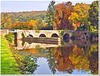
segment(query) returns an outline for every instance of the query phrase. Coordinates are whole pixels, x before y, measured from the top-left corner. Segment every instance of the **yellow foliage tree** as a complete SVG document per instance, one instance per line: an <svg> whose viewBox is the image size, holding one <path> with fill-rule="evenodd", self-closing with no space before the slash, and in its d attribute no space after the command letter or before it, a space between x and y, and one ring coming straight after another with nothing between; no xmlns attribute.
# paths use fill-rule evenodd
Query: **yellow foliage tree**
<svg viewBox="0 0 100 76"><path fill-rule="evenodd" d="M30 20L29 24L29 28L32 29L37 30L38 28L36 24L36 21L32 20Z"/></svg>
<svg viewBox="0 0 100 76"><path fill-rule="evenodd" d="M73 12L76 12L78 15L80 20L78 20L82 23L84 23L87 19L89 17L89 13L88 10L90 9L90 5L89 4L81 3L77 3L73 8Z"/></svg>
<svg viewBox="0 0 100 76"><path fill-rule="evenodd" d="M79 17L79 15L77 13L73 12L71 12L71 14L68 19L71 24L72 22L72 26L74 26L74 30L76 30L78 26L79 27L80 26Z"/></svg>

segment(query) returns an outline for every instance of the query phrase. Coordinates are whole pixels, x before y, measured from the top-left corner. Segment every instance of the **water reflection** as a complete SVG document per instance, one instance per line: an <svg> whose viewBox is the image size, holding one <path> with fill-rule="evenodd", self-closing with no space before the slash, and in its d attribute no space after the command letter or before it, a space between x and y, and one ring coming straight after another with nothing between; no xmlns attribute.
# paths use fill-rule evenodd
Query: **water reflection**
<svg viewBox="0 0 100 76"><path fill-rule="evenodd" d="M81 71L81 74L87 74L89 73L94 74L98 74L98 45L97 43L93 44L92 42L92 44L88 41L83 43L83 45L80 41L76 40L78 41L73 41L73 46L72 44L70 45L66 45L62 47L51 47L41 48L38 46L34 48L34 47L30 49L19 50L18 52L20 56L22 56L26 57L30 55L31 54L32 54L31 57L33 58L37 58L37 60L36 64L40 65L39 66L39 67L30 73L39 74L80 74ZM30 69L27 70L30 70L33 68L31 66ZM66 42L65 44L67 44Z"/></svg>
<svg viewBox="0 0 100 76"><path fill-rule="evenodd" d="M33 74L36 69L37 69L38 65L36 64L37 62L37 58L32 58L31 55L24 57L23 63L24 65L25 70L24 68L24 73L31 74Z"/></svg>
<svg viewBox="0 0 100 76"><path fill-rule="evenodd" d="M51 39L47 38L46 39L44 38L24 38L26 39L18 40L17 39L17 44L14 45L17 45L16 48L18 50L26 49L37 48L37 47L42 48L55 47L57 47L61 45L61 43L60 38L52 38L54 39L50 38Z"/></svg>

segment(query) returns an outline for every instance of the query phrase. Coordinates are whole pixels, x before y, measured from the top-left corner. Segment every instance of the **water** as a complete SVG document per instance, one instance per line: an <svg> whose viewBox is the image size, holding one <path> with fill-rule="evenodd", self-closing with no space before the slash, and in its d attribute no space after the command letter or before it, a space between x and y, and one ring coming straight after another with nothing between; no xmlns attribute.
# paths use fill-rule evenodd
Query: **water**
<svg viewBox="0 0 100 76"><path fill-rule="evenodd" d="M30 43L30 41L28 40L24 41L20 40L17 40L17 46L15 48L19 56L21 56L25 58L26 59L25 61L30 63L27 63L27 65L25 65L26 70L24 70L25 73L36 74L98 74L98 43L96 42L92 42L88 40L77 40L71 41L73 40L67 40L67 42L65 41L61 41L60 44L56 43L55 44L50 43L50 44L43 42L39 43L39 41L34 42L34 41Z"/></svg>

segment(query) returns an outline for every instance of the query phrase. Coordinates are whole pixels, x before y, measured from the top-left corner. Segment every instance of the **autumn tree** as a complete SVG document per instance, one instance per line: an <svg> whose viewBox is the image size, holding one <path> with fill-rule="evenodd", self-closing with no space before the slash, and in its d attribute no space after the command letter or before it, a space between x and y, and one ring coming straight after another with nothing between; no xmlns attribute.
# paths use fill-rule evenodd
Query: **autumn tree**
<svg viewBox="0 0 100 76"><path fill-rule="evenodd" d="M78 29L76 28L80 26L79 17L79 15L77 13L71 12L71 14L68 18L69 22L73 24L71 25L74 26L74 30Z"/></svg>
<svg viewBox="0 0 100 76"><path fill-rule="evenodd" d="M90 9L90 5L88 4L82 3L78 3L73 7L73 11L71 11L78 14L78 17L77 18L73 18L73 21L77 21L79 23L80 21L80 26L84 27L83 26L85 27L83 28L88 30L89 24L88 17L89 19L89 14L88 10Z"/></svg>
<svg viewBox="0 0 100 76"><path fill-rule="evenodd" d="M28 27L29 23L28 21L26 22L19 22L15 23L12 25L12 29L23 29L24 30L30 28Z"/></svg>
<svg viewBox="0 0 100 76"><path fill-rule="evenodd" d="M28 29L32 29L37 30L38 28L36 24L36 21L32 20L29 22Z"/></svg>
<svg viewBox="0 0 100 76"><path fill-rule="evenodd" d="M88 20L91 22L91 26L95 26L98 30L98 23L99 13L98 15L99 9L99 2L98 1L94 1L90 6L89 12L89 16Z"/></svg>
<svg viewBox="0 0 100 76"><path fill-rule="evenodd" d="M56 7L56 13L54 17L55 17L55 21L53 22L54 24L54 29L60 30L63 29L68 29L73 30L74 28L70 23L68 19L68 18L71 14L71 12L69 8L68 9L68 5L67 7L65 3L60 3L62 4L57 4Z"/></svg>
<svg viewBox="0 0 100 76"><path fill-rule="evenodd" d="M26 22L19 22L15 23L12 25L12 29L23 29L36 30L40 30L41 28L45 26L43 21L41 18L38 18L38 19L34 21L35 20L31 20ZM43 26L43 25L44 25L44 26Z"/></svg>
<svg viewBox="0 0 100 76"><path fill-rule="evenodd" d="M45 17L47 25L46 27L49 27L46 29L50 29L48 28L53 29L53 24L55 11L55 5L54 7L55 1L51 1L48 7L46 14L46 19Z"/></svg>
<svg viewBox="0 0 100 76"><path fill-rule="evenodd" d="M1 29L10 29L12 24L12 20L11 19L6 12L4 15L5 16L1 18Z"/></svg>

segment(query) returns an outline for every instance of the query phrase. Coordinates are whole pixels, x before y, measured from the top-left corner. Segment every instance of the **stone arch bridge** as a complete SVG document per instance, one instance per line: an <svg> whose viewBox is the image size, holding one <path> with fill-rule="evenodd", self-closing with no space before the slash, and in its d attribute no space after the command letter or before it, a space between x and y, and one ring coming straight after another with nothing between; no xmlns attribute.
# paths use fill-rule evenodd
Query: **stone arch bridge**
<svg viewBox="0 0 100 76"><path fill-rule="evenodd" d="M67 34L69 37L69 39L72 35L73 31L67 30L68 31L60 30L16 30L14 31L8 31L11 32L15 32L17 35L17 39L21 39L22 38L22 34L26 37L36 37L34 38L44 37L48 38L55 37L63 38L63 36ZM60 33L63 31L63 34Z"/></svg>

